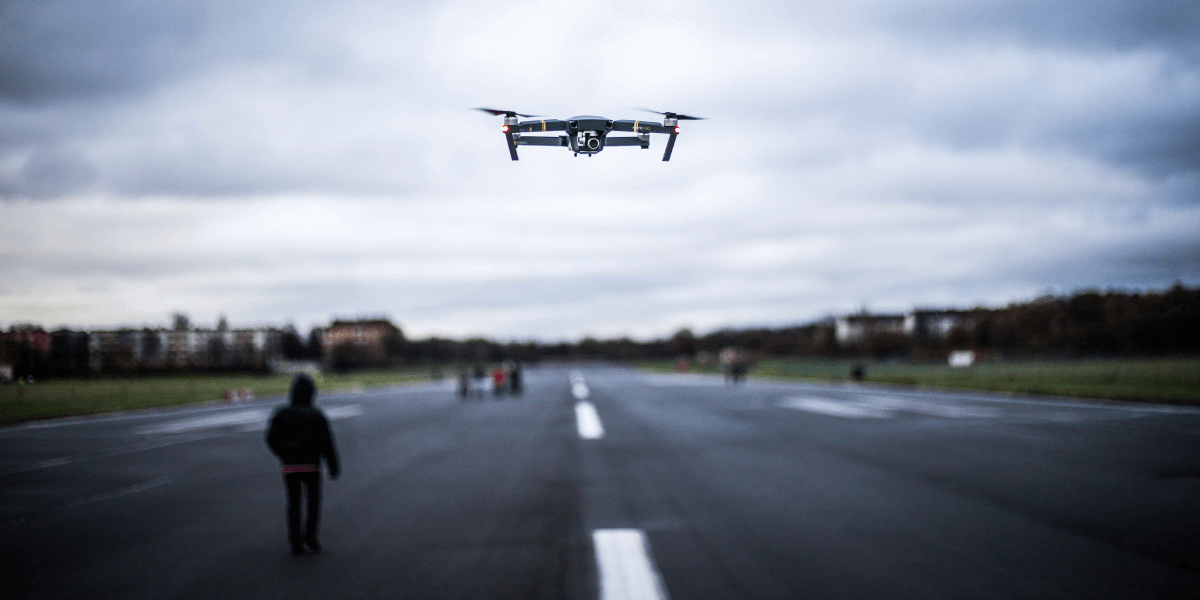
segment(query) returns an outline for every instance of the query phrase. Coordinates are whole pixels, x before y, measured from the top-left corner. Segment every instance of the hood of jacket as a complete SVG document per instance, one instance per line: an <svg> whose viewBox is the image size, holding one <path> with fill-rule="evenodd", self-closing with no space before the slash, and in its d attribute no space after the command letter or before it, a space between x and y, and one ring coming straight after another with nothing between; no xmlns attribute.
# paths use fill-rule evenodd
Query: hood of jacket
<svg viewBox="0 0 1200 600"><path fill-rule="evenodd" d="M311 378L305 374L298 374L293 380L290 393L291 405L297 407L311 407L316 393L315 385Z"/></svg>

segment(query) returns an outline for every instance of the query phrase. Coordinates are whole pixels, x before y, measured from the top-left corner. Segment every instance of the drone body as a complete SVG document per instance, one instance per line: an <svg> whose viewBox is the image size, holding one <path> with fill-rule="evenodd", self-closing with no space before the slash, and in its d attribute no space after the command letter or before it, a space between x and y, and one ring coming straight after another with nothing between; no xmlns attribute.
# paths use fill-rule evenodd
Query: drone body
<svg viewBox="0 0 1200 600"><path fill-rule="evenodd" d="M590 156L610 146L635 146L645 149L649 149L649 137L651 133L668 134L669 138L662 161L669 161L679 131L678 120L700 120L700 118L672 113L657 113L665 116L663 122L632 120L613 120L597 116L578 116L567 119L542 119L509 111L481 108L479 110L498 116L504 115L504 124L501 128L505 135L511 159L518 160L517 145L566 147L577 156L583 154ZM531 133L545 133L549 132L566 132L559 135L524 135ZM629 136L609 136L613 132L627 132L635 135ZM525 117L533 120L519 121L518 117Z"/></svg>

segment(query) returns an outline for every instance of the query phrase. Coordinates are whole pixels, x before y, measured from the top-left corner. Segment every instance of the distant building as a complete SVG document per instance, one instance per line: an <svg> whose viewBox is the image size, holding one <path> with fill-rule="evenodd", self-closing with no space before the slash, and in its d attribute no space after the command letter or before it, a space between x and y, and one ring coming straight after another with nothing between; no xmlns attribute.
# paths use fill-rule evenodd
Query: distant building
<svg viewBox="0 0 1200 600"><path fill-rule="evenodd" d="M51 343L51 335L40 326L28 324L11 325L8 332L0 332L0 374L6 380L27 377L36 374L41 377L45 372Z"/></svg>
<svg viewBox="0 0 1200 600"><path fill-rule="evenodd" d="M65 375L72 375L85 373L89 368L89 335L85 332L73 331L65 329L61 329L51 333L49 356L50 369L56 374Z"/></svg>
<svg viewBox="0 0 1200 600"><path fill-rule="evenodd" d="M948 310L918 310L903 314L874 315L863 313L835 318L835 337L838 343L843 346L859 343L873 337L884 336L904 336L917 343L945 340L953 331L972 328L975 324L975 316L971 311Z"/></svg>
<svg viewBox="0 0 1200 600"><path fill-rule="evenodd" d="M969 329L974 327L974 318L971 312L954 310L917 310L906 314L903 331L918 341L944 340L955 329Z"/></svg>
<svg viewBox="0 0 1200 600"><path fill-rule="evenodd" d="M327 365L337 368L348 368L368 366L389 366L400 357L404 340L402 331L386 319L372 319L351 321L335 320L323 333L323 356Z"/></svg>
<svg viewBox="0 0 1200 600"><path fill-rule="evenodd" d="M88 359L91 370L96 372L142 370L265 370L271 361L278 360L282 354L282 332L272 328L253 329L201 330L126 329L113 331L93 331L88 334Z"/></svg>
<svg viewBox="0 0 1200 600"><path fill-rule="evenodd" d="M905 334L906 315L872 315L864 313L840 317L835 320L835 338L840 345L847 345L857 343L870 337L888 334Z"/></svg>

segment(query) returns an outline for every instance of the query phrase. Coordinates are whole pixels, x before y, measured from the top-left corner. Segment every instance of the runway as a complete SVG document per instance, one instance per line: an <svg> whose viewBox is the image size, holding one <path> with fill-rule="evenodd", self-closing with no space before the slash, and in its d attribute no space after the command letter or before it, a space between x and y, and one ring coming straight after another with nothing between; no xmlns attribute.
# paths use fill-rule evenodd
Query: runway
<svg viewBox="0 0 1200 600"><path fill-rule="evenodd" d="M344 467L341 479L325 482L321 555L293 557L287 546L282 477L262 438L267 417L280 399L38 423L0 429L0 598L569 598L615 600L630 598L1200 598L1200 410L1186 408L847 385L826 385L753 380L734 386L707 376L651 374L600 363L528 369L521 398L458 400L452 383L414 385L316 398L331 420Z"/></svg>

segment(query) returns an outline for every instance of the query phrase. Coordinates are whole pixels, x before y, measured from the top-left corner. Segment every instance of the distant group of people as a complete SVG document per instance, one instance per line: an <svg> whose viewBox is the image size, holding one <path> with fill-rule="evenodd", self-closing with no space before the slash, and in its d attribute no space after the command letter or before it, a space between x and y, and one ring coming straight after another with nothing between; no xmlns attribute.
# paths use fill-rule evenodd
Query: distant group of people
<svg viewBox="0 0 1200 600"><path fill-rule="evenodd" d="M458 395L464 402L474 398L482 398L486 393L490 381L490 385L493 396L498 399L506 395L517 397L522 393L522 373L520 365L510 361L494 367L489 373L483 365L477 363L472 370L461 369L458 376Z"/></svg>
<svg viewBox="0 0 1200 600"><path fill-rule="evenodd" d="M719 357L725 376L726 381L731 383L736 384L744 380L749 369L750 357L744 350L734 347L727 347L720 352Z"/></svg>

